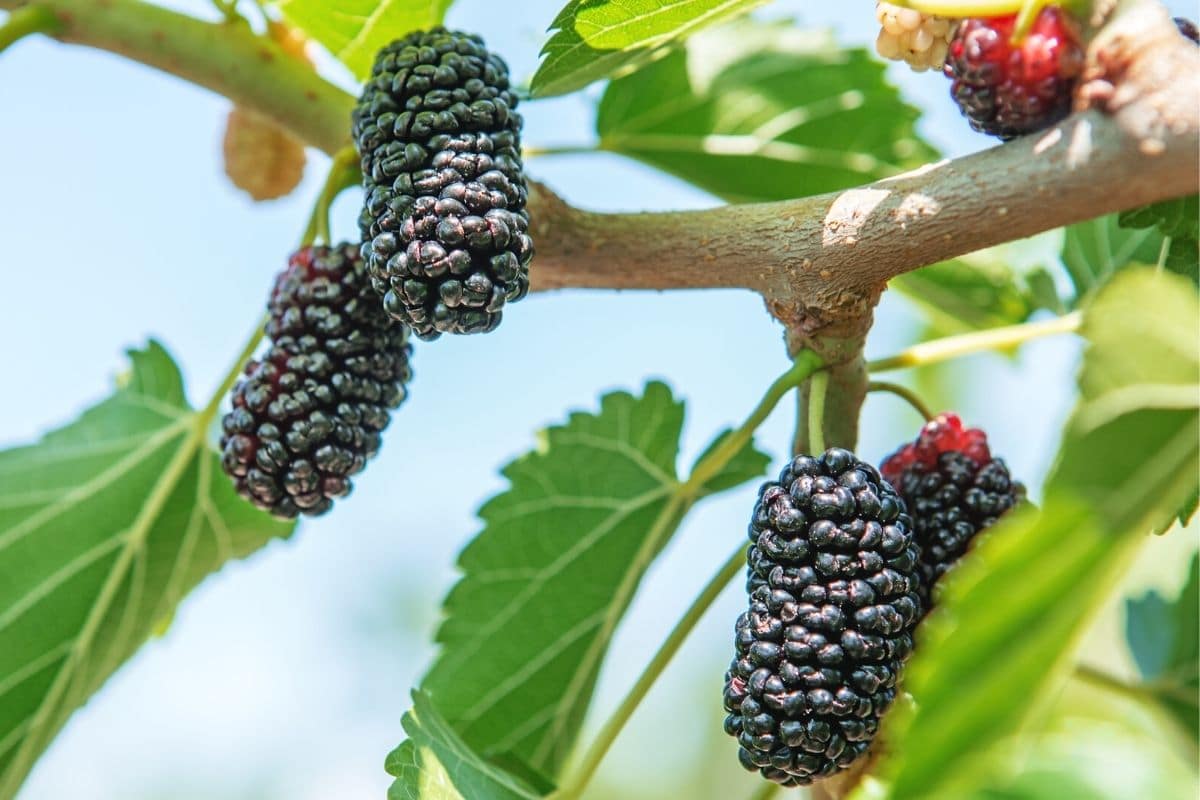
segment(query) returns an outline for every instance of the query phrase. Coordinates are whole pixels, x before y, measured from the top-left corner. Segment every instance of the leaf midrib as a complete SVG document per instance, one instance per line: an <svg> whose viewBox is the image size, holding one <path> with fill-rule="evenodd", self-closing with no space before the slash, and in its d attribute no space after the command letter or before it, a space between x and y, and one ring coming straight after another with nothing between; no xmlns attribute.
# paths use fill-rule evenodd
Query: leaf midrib
<svg viewBox="0 0 1200 800"><path fill-rule="evenodd" d="M39 734L52 718L60 699L76 675L75 669L81 658L90 647L135 555L141 550L152 527L166 502L203 440L209 413L193 413L180 417L180 421L163 430L188 430L188 434L173 458L153 486L146 502L130 527L126 543L113 567L54 680L28 722L21 745L3 773L3 780L0 784L0 797L14 796L38 752L36 744Z"/></svg>

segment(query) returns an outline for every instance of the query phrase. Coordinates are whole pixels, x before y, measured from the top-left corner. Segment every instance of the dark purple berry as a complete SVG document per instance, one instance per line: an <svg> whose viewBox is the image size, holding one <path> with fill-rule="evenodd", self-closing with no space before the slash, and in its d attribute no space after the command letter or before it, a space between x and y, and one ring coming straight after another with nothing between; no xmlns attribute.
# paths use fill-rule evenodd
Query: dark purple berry
<svg viewBox="0 0 1200 800"><path fill-rule="evenodd" d="M269 300L266 332L271 344L261 359L250 360L232 392L232 410L222 419L222 464L242 496L278 517L293 518L302 513L317 515L328 511L334 499L351 491L351 479L380 448L380 434L390 421L390 414L406 397L405 385L410 378L408 331L381 311L355 245L342 244L335 247L309 247L294 254L276 282Z"/></svg>
<svg viewBox="0 0 1200 800"><path fill-rule="evenodd" d="M740 763L785 786L803 785L843 769L867 752L882 716L895 697L898 675L912 647L912 631L920 615L917 551L901 499L876 470L847 451L835 448L818 457L796 456L776 481L763 484L751 517L750 544L747 552L749 608L735 623L735 656L725 677L725 731L738 739Z"/></svg>
<svg viewBox="0 0 1200 800"><path fill-rule="evenodd" d="M360 156L366 200L360 218L364 259L385 311L426 340L445 334L491 332L501 321L503 307L524 297L529 287L528 267L533 254L526 209L527 189L521 158L519 134L522 122L504 61L486 49L481 37L439 28L413 33L381 49L352 116L352 133Z"/></svg>

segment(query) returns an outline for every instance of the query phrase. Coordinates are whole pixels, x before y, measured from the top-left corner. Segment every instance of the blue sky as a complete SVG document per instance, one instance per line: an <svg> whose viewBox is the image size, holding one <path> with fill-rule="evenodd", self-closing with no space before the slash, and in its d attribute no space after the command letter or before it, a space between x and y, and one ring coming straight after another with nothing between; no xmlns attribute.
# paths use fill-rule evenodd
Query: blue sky
<svg viewBox="0 0 1200 800"><path fill-rule="evenodd" d="M691 459L717 429L740 420L786 363L780 329L750 292L718 291L665 294L574 291L534 296L511 309L496 334L417 343L410 400L395 416L381 455L333 515L304 523L298 535L212 577L182 605L168 634L145 647L73 720L34 772L21 800L144 798L288 798L292 800L380 797L387 782L382 758L398 741L409 688L426 665L441 598L454 580L453 555L477 529L473 511L503 485L496 468L532 446L534 432L576 408L592 408L603 389L640 387L649 377L664 378L688 403L684 461ZM253 205L224 179L218 153L227 100L108 54L31 40L0 55L0 227L5 251L0 314L0 370L11 378L0 398L0 445L26 443L106 394L126 347L157 336L182 364L193 402L206 398L258 318L271 279L298 240L327 159L313 152L305 182L291 198ZM986 426L1017 473L1039 478L1053 453L1056 427L1068 409L1076 345L1060 341L1035 344L1016 362L984 356L958 375L988 388L960 395L967 420ZM619 634L598 693L602 705L620 696L665 631L743 532L753 486L699 508L656 565ZM528 170L578 205L601 210L696 208L714 204L711 196L613 155L534 159ZM641 773L650 762L638 743L659 716L721 677L740 598L731 590L700 626L662 691L656 689L607 771ZM515 15L512 4L457 0L448 23L484 32L520 78L531 76L543 35L561 0L524 0ZM893 69L909 98L930 110L922 131L950 156L989 145L960 122L941 78ZM526 145L584 143L591 139L593 88L581 96L526 105ZM869 44L877 31L869 3L814 4L797 1L772 3L764 13L836 27L846 43ZM875 461L915 428L913 413L887 397L867 402L860 453ZM868 347L873 356L892 352L913 339L919 318L897 297L886 296ZM759 442L779 459L789 444L793 422L786 406L763 426ZM683 768L693 757L701 734L655 749L655 757ZM358 194L348 192L336 206L335 234L353 238ZM730 753L716 787L749 787ZM1039 393L1038 415L1011 413L1034 388ZM211 16L204 2L177 2L173 6Z"/></svg>

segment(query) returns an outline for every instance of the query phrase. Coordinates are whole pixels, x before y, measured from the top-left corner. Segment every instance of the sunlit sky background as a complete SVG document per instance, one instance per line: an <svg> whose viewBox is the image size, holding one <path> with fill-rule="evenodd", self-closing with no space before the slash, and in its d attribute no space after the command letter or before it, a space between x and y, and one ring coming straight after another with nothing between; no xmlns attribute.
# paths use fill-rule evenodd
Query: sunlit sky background
<svg viewBox="0 0 1200 800"><path fill-rule="evenodd" d="M496 469L531 446L536 429L563 419L568 409L593 409L599 392L663 377L689 403L683 460L689 462L717 428L739 421L786 362L779 329L750 292L671 293L564 292L534 296L510 310L497 334L417 343L410 400L396 415L381 455L335 512L207 581L182 604L167 635L150 643L71 721L29 779L21 800L355 799L384 796L383 756L399 741L409 691L428 662L441 599L454 580L453 555L478 530L474 509L503 486ZM0 445L26 443L107 394L126 347L157 336L182 364L192 401L203 403L258 318L270 281L297 240L324 172L326 157L312 151L304 185L288 199L255 206L222 176L219 149L227 100L106 53L30 39L0 56L0 231L4 244L4 290L0 295ZM755 783L736 766L732 742L712 740L740 591L731 588L706 618L609 758L600 783L620 797L640 783L647 796L671 796L683 776L698 782L695 797L745 797ZM1077 344L1063 339L1029 346L1018 361L983 356L953 376L962 389L953 398L969 421L986 427L1014 470L1037 485L1054 452L1057 429L1069 408ZM743 535L754 486L699 507L652 570L619 634L598 688L601 711L619 698L690 598ZM598 210L697 208L715 204L708 195L617 156L587 155L531 160L528 170L577 205ZM532 75L544 31L562 0L457 0L447 22L484 33L521 81ZM929 110L921 132L949 156L990 145L967 130L947 98L944 78L892 68L910 100ZM526 145L590 142L596 86L582 95L525 105ZM763 17L796 16L808 25L835 27L845 43L870 45L877 31L871 4L794 2L769 4ZM888 397L868 400L859 454L874 461L916 430L914 413ZM914 340L921 319L900 297L886 295L868 346L869 355L887 354ZM793 431L787 403L762 428L760 442L780 463ZM354 238L358 193L347 193L336 207L335 234ZM197 0L170 5L211 18L212 8ZM696 752L712 745L719 757L699 759Z"/></svg>

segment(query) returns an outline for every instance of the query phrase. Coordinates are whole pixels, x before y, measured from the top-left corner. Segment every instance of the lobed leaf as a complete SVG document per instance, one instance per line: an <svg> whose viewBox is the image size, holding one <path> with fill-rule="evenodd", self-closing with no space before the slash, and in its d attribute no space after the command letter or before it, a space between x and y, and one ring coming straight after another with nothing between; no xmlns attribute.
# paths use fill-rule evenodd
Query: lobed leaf
<svg viewBox="0 0 1200 800"><path fill-rule="evenodd" d="M151 342L145 350L130 352L131 371L120 378L118 391L70 424L49 433L37 444L0 452L0 797L12 797L35 761L71 715L156 629L189 590L227 561L247 555L292 528L265 515L239 498L220 470L218 456L204 445L206 420L187 406L179 370L160 344Z"/></svg>
<svg viewBox="0 0 1200 800"><path fill-rule="evenodd" d="M731 202L781 200L855 186L931 160L937 153L915 135L914 125L919 116L884 79L884 69L865 49L840 47L829 34L801 30L788 23L764 24L746 20L692 37L685 46L632 75L611 82L598 109L597 128L600 149L626 155L677 176Z"/></svg>
<svg viewBox="0 0 1200 800"><path fill-rule="evenodd" d="M530 86L535 96L553 96L578 90L597 80L627 74L666 54L673 44L704 28L746 13L767 0L570 0L550 25L551 35L542 50L542 61Z"/></svg>
<svg viewBox="0 0 1200 800"><path fill-rule="evenodd" d="M403 718L403 728L410 738L389 756L387 766L396 779L388 791L388 800L533 800L545 794L523 784L519 779L482 760L454 731L451 725L440 715L426 693L413 692L414 708Z"/></svg>
<svg viewBox="0 0 1200 800"><path fill-rule="evenodd" d="M579 733L607 647L648 566L673 533L692 499L685 497L675 469L685 408L663 383L650 382L639 398L621 391L602 397L599 413L573 413L566 424L546 429L539 448L503 468L511 488L486 503L479 513L486 527L460 554L463 576L445 602L446 618L437 636L443 649L420 686L440 715L479 760L519 777L527 787L553 786ZM704 488L704 494L726 489L761 474L768 460L747 444ZM398 787L411 787L420 781L411 738L395 751L388 764ZM401 798L409 788L393 788Z"/></svg>

